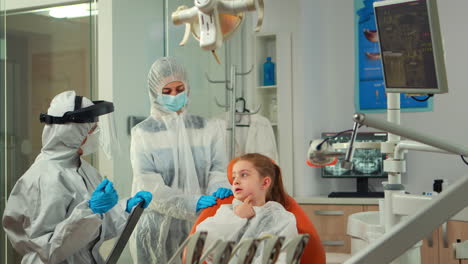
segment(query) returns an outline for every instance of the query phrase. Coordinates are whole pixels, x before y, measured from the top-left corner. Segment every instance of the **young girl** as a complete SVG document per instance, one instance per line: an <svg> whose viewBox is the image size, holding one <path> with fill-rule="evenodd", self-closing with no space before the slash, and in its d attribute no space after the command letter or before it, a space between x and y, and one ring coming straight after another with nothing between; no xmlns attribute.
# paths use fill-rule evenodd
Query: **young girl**
<svg viewBox="0 0 468 264"><path fill-rule="evenodd" d="M198 225L196 231L207 231L208 234L205 245L205 249L210 248L218 239L239 242L244 239L249 238L258 238L266 234L270 234L278 236L285 236L285 243L298 234L295 216L286 210L287 206L287 195L284 190L280 168L269 158L260 154L254 153L242 155L233 166L232 175L233 180L232 189L235 198L231 204L226 204L221 206L213 217L209 217ZM260 263L261 261L263 247L261 243L255 257L254 263ZM277 263L284 263L284 254L281 254Z"/></svg>

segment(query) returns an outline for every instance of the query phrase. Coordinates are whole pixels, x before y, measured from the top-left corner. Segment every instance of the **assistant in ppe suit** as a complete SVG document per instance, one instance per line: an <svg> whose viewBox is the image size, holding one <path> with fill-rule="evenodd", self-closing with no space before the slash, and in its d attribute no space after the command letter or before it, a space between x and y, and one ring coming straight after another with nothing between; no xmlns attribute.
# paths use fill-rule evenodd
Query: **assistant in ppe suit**
<svg viewBox="0 0 468 264"><path fill-rule="evenodd" d="M144 212L130 241L130 249L134 263L167 263L176 250L188 235L199 210L216 204L216 198L223 198L233 193L226 189L231 187L226 178L226 153L221 129L219 124L198 116L186 113L187 101L191 91L183 67L171 58L164 57L156 61L152 66L148 76L149 92L151 103L151 115L132 129L131 153L131 160L134 174L133 183L133 190L145 190L153 193L154 200Z"/></svg>
<svg viewBox="0 0 468 264"><path fill-rule="evenodd" d="M114 111L112 103L101 101L91 102L88 98L76 96L74 91L67 91L56 96L52 101L47 114L41 114L41 122L46 123L42 137L43 148L33 164L16 183L9 197L3 216L2 225L13 247L23 256L22 263L71 263L75 264L104 263L98 251L104 241L118 235L124 228L135 201L143 201L147 205L151 200L151 193L139 192L134 198L118 200L117 193L108 179L103 180L99 172L79 156L93 152L98 149L97 132L98 116Z"/></svg>

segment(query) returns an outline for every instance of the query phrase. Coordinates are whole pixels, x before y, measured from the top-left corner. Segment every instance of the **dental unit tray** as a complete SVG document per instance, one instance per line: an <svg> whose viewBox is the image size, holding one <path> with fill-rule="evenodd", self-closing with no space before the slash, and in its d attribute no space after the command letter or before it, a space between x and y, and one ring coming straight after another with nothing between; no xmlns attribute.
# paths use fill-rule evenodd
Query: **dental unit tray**
<svg viewBox="0 0 468 264"><path fill-rule="evenodd" d="M130 216L126 225L122 233L113 248L105 263L108 264L113 264L117 263L118 259L120 258L121 254L125 247L128 241L128 240L140 218L140 217L144 210L144 208L142 208L143 202L140 202L135 208Z"/></svg>

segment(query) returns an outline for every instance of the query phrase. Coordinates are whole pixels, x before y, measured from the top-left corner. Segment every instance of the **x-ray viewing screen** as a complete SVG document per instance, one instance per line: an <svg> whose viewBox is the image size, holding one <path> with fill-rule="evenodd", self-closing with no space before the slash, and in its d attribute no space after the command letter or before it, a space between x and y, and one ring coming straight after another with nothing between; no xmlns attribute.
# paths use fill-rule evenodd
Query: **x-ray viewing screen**
<svg viewBox="0 0 468 264"><path fill-rule="evenodd" d="M352 161L353 163L353 169L351 170L341 169L341 162L344 158L344 156L340 157L338 163L332 166L322 167L322 177L387 177L387 173L383 172L383 161L385 158L385 154L381 153L380 148L365 149L355 148ZM355 142L383 142L387 141L387 133L381 132L370 132L368 133L358 133ZM346 133L328 141L332 144L335 143L348 143L351 138L351 133ZM337 133L322 133L322 139L335 136ZM346 149L337 149L337 151L346 153Z"/></svg>
<svg viewBox="0 0 468 264"><path fill-rule="evenodd" d="M428 11L428 5L427 0L419 0L415 1L392 1L396 4L391 4L385 5L386 0L382 2L382 6L375 6L375 14L379 38L380 49L383 66L384 76L387 93L391 88L392 92L405 92L409 89L416 94L420 90L422 94L429 89L436 90L431 93L436 93L440 88L438 84L436 68L435 53L440 50L433 47L433 40L434 36L431 31L431 18ZM443 64L440 68L445 71Z"/></svg>

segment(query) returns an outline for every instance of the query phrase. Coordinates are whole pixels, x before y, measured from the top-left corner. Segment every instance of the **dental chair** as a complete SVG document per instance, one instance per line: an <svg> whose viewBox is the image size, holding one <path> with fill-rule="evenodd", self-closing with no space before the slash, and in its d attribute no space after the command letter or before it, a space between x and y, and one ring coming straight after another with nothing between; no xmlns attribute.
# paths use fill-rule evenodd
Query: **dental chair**
<svg viewBox="0 0 468 264"><path fill-rule="evenodd" d="M326 264L325 252L320 239L314 226L308 217L299 205L293 198L289 196L288 199L289 208L286 209L294 214L296 218L298 233L301 234L309 234L310 237L303 254L300 264ZM195 222L194 226L192 227L191 234L195 233L196 226L208 217L214 216L219 207L223 204L231 204L234 198L235 197L231 196L226 198L218 200L216 205L203 210ZM239 158L234 158L229 164L227 168L227 176L230 183L233 184L232 175L232 168L234 164Z"/></svg>

